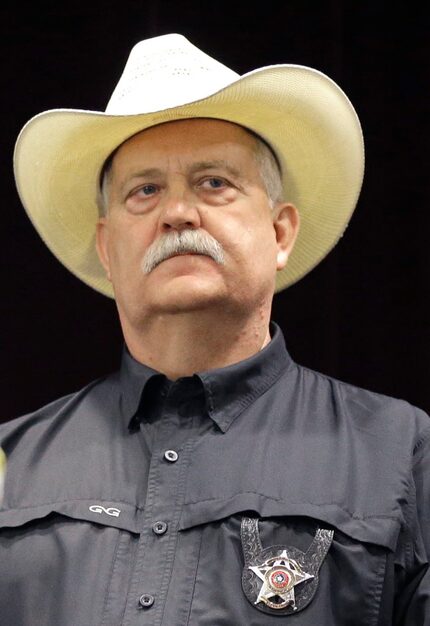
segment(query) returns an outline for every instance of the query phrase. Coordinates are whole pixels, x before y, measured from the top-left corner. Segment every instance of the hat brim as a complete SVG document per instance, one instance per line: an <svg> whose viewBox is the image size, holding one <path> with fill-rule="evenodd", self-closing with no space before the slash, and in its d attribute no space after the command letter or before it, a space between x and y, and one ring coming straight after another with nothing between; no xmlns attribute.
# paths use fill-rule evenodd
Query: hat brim
<svg viewBox="0 0 430 626"><path fill-rule="evenodd" d="M277 65L259 69L244 75L221 90L203 99L169 109L130 115L111 115L101 112L61 109L47 111L32 118L23 128L15 145L14 168L17 187L22 202L31 220L41 237L56 257L72 272L91 287L108 296L113 297L112 287L98 259L95 246L95 227L98 217L96 195L101 167L113 150L134 134L157 124L182 119L200 117L226 120L251 129L266 140L276 152L282 167L285 199L297 205L301 218L300 233L286 268L276 274L276 291L281 290L299 280L319 263L335 245L345 230L356 205L362 183L364 168L364 153L362 132L355 110L342 90L327 76L310 68L294 65Z"/></svg>

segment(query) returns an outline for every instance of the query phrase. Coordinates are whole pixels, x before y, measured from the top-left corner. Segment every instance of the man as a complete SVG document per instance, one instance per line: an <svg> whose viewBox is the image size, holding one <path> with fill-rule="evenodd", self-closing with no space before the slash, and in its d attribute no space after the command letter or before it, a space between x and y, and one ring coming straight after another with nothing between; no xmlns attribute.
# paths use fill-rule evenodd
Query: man
<svg viewBox="0 0 430 626"><path fill-rule="evenodd" d="M16 146L15 173L21 199L37 229L56 256L89 285L115 298L125 342L121 371L2 427L0 442L8 457L5 497L0 513L1 583L2 625L103 625L228 626L294 623L303 626L417 626L429 623L429 543L428 478L430 426L427 415L405 403L352 387L296 365L286 351L279 328L269 322L273 293L303 276L331 249L345 228L359 193L363 168L362 137L357 117L345 95L330 79L309 68L288 65L263 68L241 78L175 34L141 42L133 50L105 113L60 110L42 113L24 127Z"/></svg>

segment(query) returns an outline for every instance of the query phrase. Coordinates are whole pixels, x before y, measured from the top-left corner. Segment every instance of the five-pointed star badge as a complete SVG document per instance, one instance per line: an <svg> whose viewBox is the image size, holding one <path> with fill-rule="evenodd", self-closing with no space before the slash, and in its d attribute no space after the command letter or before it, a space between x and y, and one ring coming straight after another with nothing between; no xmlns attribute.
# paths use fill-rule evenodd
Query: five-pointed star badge
<svg viewBox="0 0 430 626"><path fill-rule="evenodd" d="M255 604L263 602L272 609L282 609L290 605L296 611L294 587L299 584L315 577L305 572L295 560L289 558L285 549L281 554L266 560L261 566L248 566L263 582Z"/></svg>

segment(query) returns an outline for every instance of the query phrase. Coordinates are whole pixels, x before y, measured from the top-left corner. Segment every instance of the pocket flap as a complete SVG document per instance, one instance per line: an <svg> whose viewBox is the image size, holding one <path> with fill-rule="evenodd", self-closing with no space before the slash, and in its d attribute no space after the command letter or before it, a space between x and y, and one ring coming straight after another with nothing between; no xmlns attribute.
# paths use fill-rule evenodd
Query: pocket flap
<svg viewBox="0 0 430 626"><path fill-rule="evenodd" d="M336 528L353 539L363 542L376 544L394 551L400 529L399 523L396 519L385 516L376 516L361 518L335 504L315 504L304 502L294 503L272 498L264 495L251 492L237 494L227 499L214 499L189 503L184 506L180 522L180 529L185 530L197 525L218 521L229 516L246 512L256 513L260 518L275 517L306 517L319 520Z"/></svg>
<svg viewBox="0 0 430 626"><path fill-rule="evenodd" d="M0 511L0 528L10 527L18 527L35 520L44 518L53 513L79 521L84 521L109 526L139 534L141 530L141 523L142 511L134 506L126 503L100 500L69 500L69 501L41 504L29 507L4 510Z"/></svg>

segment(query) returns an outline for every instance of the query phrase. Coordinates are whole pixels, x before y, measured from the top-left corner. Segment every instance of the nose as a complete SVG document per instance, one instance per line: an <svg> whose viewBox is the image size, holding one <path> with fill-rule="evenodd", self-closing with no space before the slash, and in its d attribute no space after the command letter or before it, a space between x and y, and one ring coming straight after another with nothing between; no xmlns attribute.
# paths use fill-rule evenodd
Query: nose
<svg viewBox="0 0 430 626"><path fill-rule="evenodd" d="M160 216L160 222L163 232L174 230L180 231L188 229L198 229L201 224L200 215L193 194L178 190L171 190L166 196L162 212Z"/></svg>

